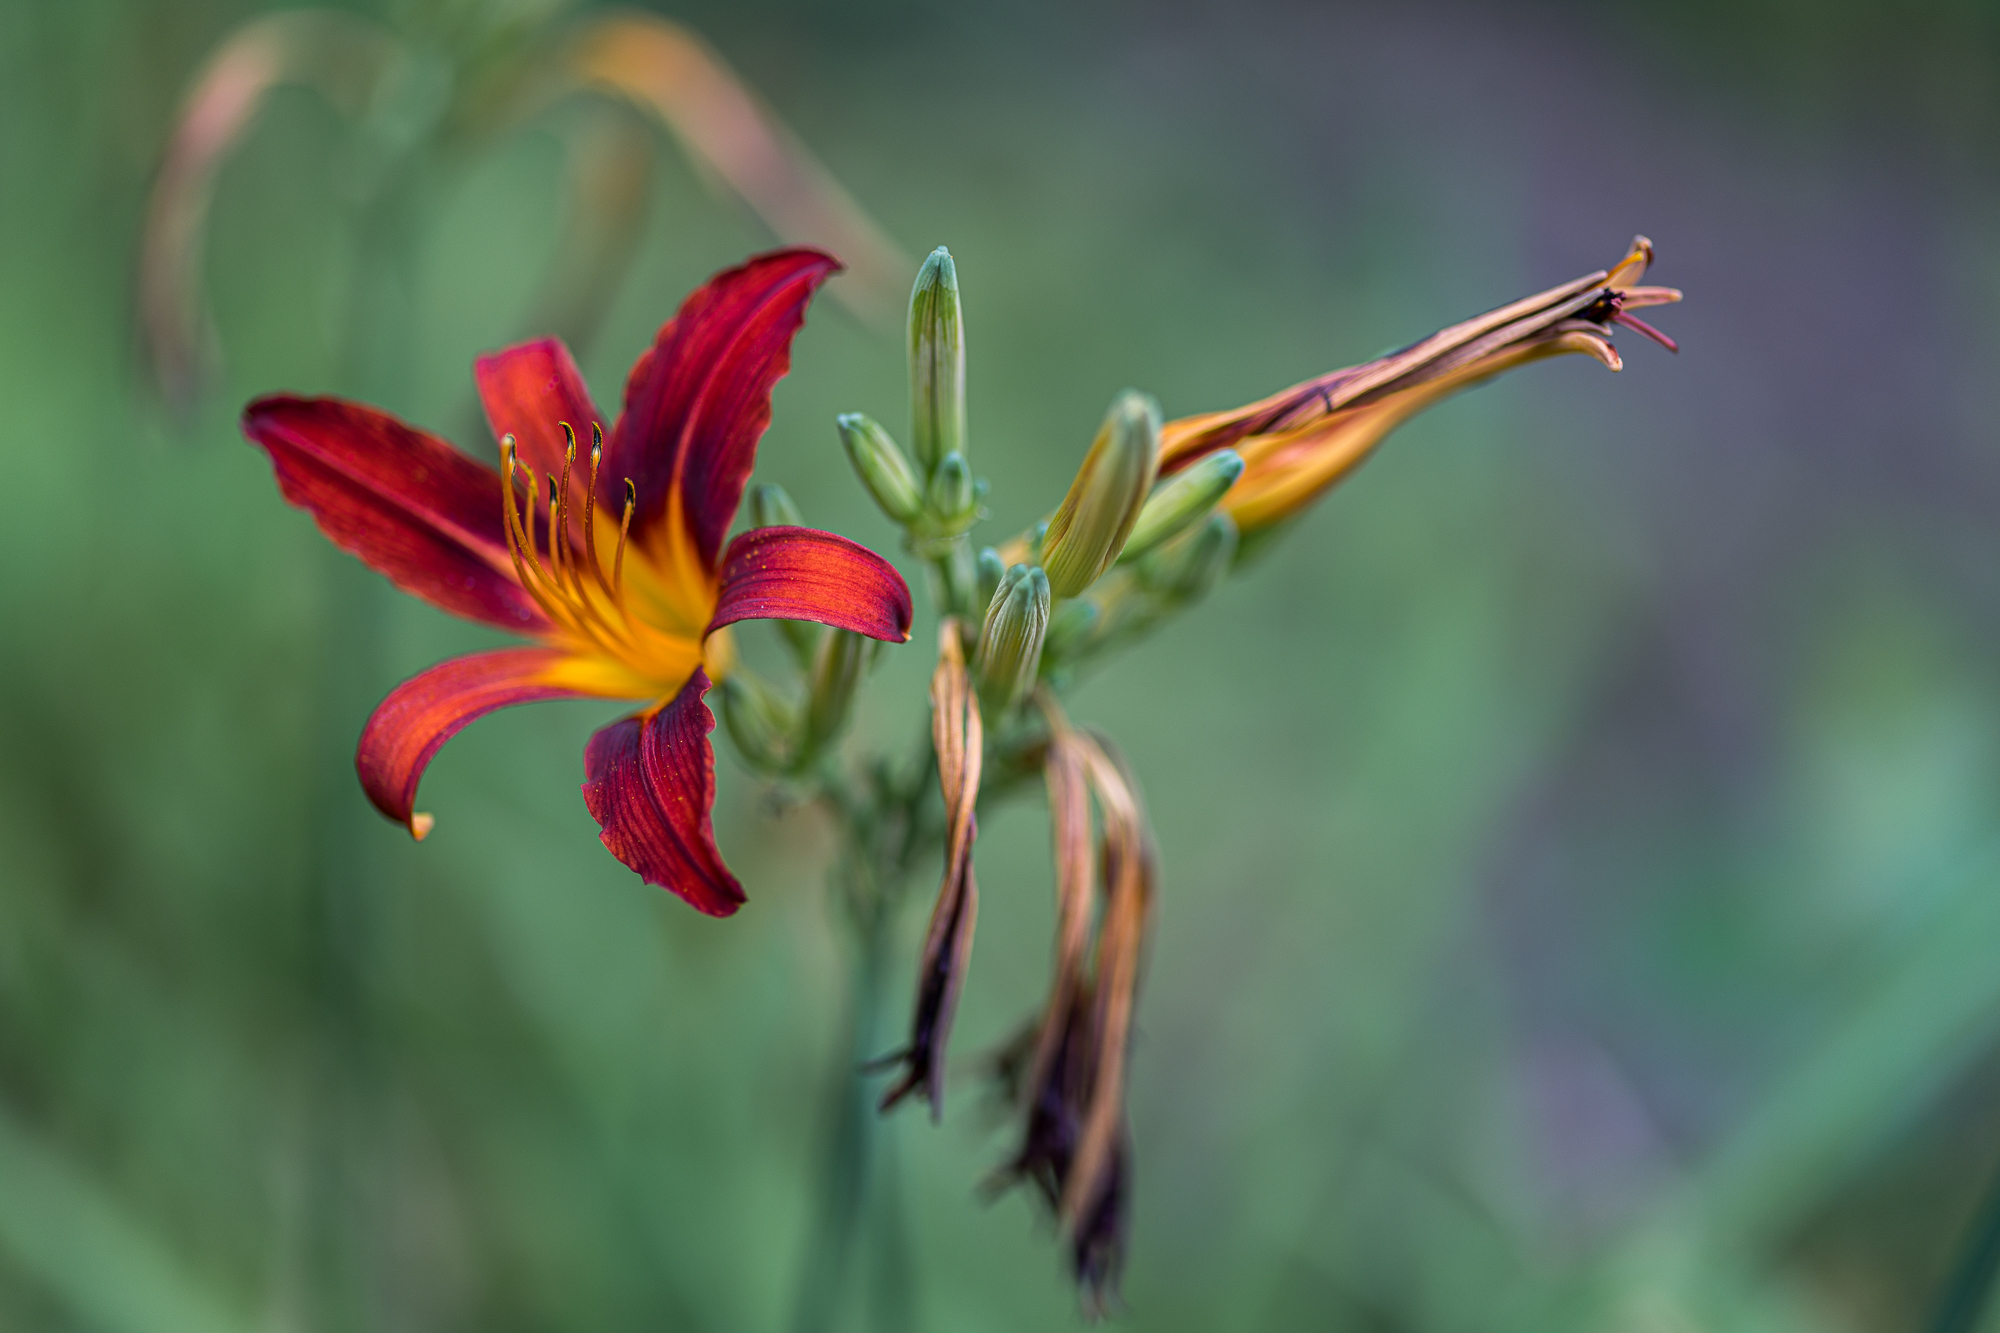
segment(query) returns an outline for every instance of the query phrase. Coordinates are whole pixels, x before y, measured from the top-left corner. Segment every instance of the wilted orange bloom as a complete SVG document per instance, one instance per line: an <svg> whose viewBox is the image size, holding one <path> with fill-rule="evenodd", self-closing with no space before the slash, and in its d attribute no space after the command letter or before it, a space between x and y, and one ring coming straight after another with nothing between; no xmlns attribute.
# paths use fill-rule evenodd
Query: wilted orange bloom
<svg viewBox="0 0 2000 1333"><path fill-rule="evenodd" d="M1215 451L1232 447L1245 458L1245 471L1220 504L1246 533L1291 517L1353 471L1398 424L1443 398L1530 362L1571 352L1590 354L1615 372L1623 363L1611 340L1612 326L1623 325L1677 351L1676 343L1629 312L1682 299L1679 290L1638 285L1654 257L1651 242L1641 235L1614 269L1590 274L1441 331L1396 353L1309 380L1247 407L1170 421L1162 431L1160 473L1166 476Z"/></svg>

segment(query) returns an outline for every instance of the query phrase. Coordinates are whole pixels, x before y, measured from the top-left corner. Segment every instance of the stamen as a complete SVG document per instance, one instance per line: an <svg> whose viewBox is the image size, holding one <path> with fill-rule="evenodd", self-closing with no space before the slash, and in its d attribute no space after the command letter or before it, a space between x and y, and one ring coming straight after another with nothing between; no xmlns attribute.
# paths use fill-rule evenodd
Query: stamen
<svg viewBox="0 0 2000 1333"><path fill-rule="evenodd" d="M552 528L552 544L555 532L561 532L562 557L558 566L559 572L568 572L580 595L583 590L575 565L575 554L570 544L568 526L568 497L570 477L576 453L576 437L568 422L560 422L560 426L566 438L566 447L560 483L560 494L558 502L559 524Z"/></svg>
<svg viewBox="0 0 2000 1333"><path fill-rule="evenodd" d="M602 430L597 423L593 423L589 478L583 519L585 552L592 576L603 593L615 602L616 595L605 577L598 555L594 537L594 501L603 448Z"/></svg>
<svg viewBox="0 0 2000 1333"><path fill-rule="evenodd" d="M622 561L631 522L636 505L636 486L628 476L625 480L626 500L622 517L618 543L615 553L612 581L615 598L622 589Z"/></svg>
<svg viewBox="0 0 2000 1333"><path fill-rule="evenodd" d="M1644 321L1620 309L1612 318L1614 322L1633 329L1658 343L1674 354L1678 352L1677 342L1670 337Z"/></svg>
<svg viewBox="0 0 2000 1333"><path fill-rule="evenodd" d="M563 588L563 566L561 551L568 543L558 538L566 537L559 525L561 516L557 477L552 472L549 476L549 491L548 508L549 520L548 537L549 561L551 568L551 580L559 591Z"/></svg>

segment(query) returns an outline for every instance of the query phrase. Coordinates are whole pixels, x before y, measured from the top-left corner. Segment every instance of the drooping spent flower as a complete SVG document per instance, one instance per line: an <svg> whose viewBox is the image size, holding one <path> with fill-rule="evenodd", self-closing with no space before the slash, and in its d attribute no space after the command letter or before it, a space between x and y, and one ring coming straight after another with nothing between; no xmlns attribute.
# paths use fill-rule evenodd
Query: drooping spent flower
<svg viewBox="0 0 2000 1333"><path fill-rule="evenodd" d="M566 347L550 338L480 358L475 375L489 422L501 442L504 474L375 408L331 398L263 397L245 408L243 431L270 455L284 497L312 513L325 535L406 590L445 610L532 638L537 646L477 653L440 663L396 688L367 722L356 755L362 785L375 806L422 839L433 819L413 809L417 784L432 755L466 723L501 706L566 697L637 699L647 706L594 734L586 749L584 795L606 847L626 865L710 915L730 915L745 899L713 841L709 813L714 791L708 672L727 669L727 625L754 618L813 621L885 641L906 641L913 611L905 582L881 557L835 534L790 525L755 528L724 544L770 414L770 396L813 293L839 265L820 251L791 248L756 257L694 291L632 368L622 414L600 444L599 415ZM581 430L592 435L587 461L577 458Z"/></svg>
<svg viewBox="0 0 2000 1333"><path fill-rule="evenodd" d="M1232 448L1242 455L1246 470L1221 503L1245 534L1289 518L1352 472L1397 425L1441 399L1519 366L1564 353L1585 353L1617 372L1623 363L1611 340L1613 326L1625 326L1677 351L1676 343L1630 312L1682 299L1679 290L1638 285L1653 259L1652 243L1641 235L1613 270L1592 273L1443 330L1398 352L1310 380L1240 409L1174 420L1162 429L1161 472L1172 475L1219 449Z"/></svg>
<svg viewBox="0 0 2000 1333"><path fill-rule="evenodd" d="M981 781L984 743L979 700L965 663L959 622L947 616L940 625L938 660L930 687L933 746L946 817L945 869L921 956L909 1041L886 1062L902 1064L903 1074L882 1096L878 1108L885 1112L914 1092L930 1104L933 1122L941 1119L946 1050L958 1000L966 978L978 908L978 894L973 867L973 849L977 834L976 806Z"/></svg>
<svg viewBox="0 0 2000 1333"><path fill-rule="evenodd" d="M1001 1064L1002 1082L1022 1117L1021 1143L1000 1179L1031 1181L1058 1216L1087 1312L1096 1314L1113 1304L1124 1254L1130 1180L1130 1150L1125 1105L1126 1075L1142 953L1156 883L1156 854L1136 783L1106 740L1072 727L1047 693L1037 696L1050 726L1044 773L1052 821L1057 892L1054 978L1041 1014ZM1093 845L1092 798L1099 814L1100 834Z"/></svg>

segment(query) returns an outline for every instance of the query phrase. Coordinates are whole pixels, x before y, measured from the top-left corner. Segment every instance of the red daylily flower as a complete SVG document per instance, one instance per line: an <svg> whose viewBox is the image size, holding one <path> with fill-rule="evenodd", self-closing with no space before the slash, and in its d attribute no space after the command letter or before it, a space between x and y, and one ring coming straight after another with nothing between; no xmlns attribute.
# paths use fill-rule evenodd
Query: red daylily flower
<svg viewBox="0 0 2000 1333"><path fill-rule="evenodd" d="M506 476L435 437L368 406L331 398L263 397L245 408L243 431L270 454L284 498L311 513L327 537L407 591L448 611L536 639L540 645L470 654L435 665L393 690L366 724L355 760L364 789L377 808L422 839L434 821L412 807L421 773L441 745L471 720L506 705L569 697L644 699L650 706L597 732L586 747L584 796L607 848L630 868L710 915L729 916L745 899L712 840L713 719L702 697L730 659L725 626L756 617L814 621L897 643L908 639L913 607L905 582L883 558L840 536L802 527L756 528L724 545L808 301L839 264L814 249L787 249L756 257L693 292L632 368L622 416L599 446L599 415L565 346L548 338L480 358L475 375L489 424L500 440ZM579 464L575 431L592 431L586 470Z"/></svg>

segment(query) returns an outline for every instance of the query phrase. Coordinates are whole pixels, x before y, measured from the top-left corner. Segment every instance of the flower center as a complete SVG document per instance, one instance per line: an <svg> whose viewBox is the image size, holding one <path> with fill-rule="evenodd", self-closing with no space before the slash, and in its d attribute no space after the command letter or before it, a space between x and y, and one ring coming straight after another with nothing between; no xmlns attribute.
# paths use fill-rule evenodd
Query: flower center
<svg viewBox="0 0 2000 1333"><path fill-rule="evenodd" d="M624 480L625 501L608 570L598 542L599 515L594 504L603 449L601 430L593 424L588 479L583 488L580 543L572 532L571 474L576 471L577 439L567 422L560 424L567 441L562 472L547 476L546 531L537 532L537 516L542 507L542 486L533 468L520 461L512 434L501 439L505 471L502 493L504 527L519 582L577 650L616 662L638 681L660 690L677 690L700 656L699 634L669 633L650 623L642 610L637 613L626 579L626 553L637 497L633 480ZM517 506L517 483L522 480L525 493Z"/></svg>

